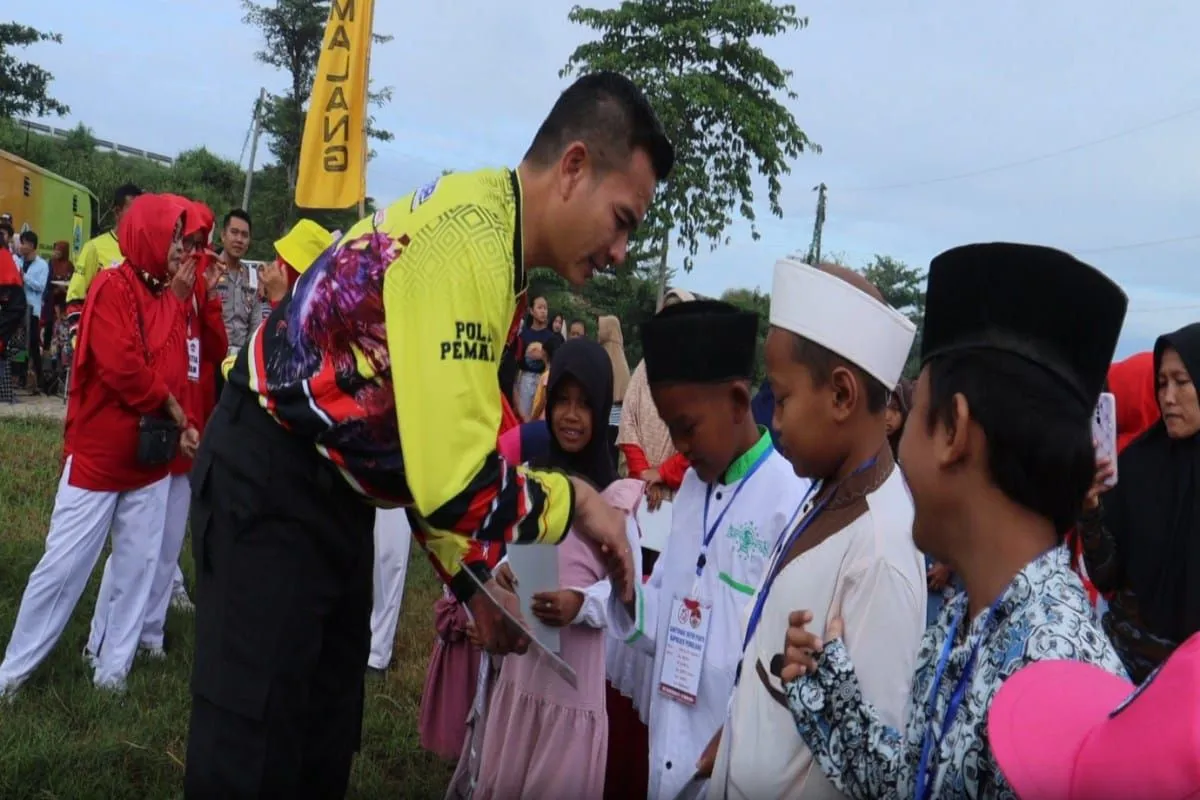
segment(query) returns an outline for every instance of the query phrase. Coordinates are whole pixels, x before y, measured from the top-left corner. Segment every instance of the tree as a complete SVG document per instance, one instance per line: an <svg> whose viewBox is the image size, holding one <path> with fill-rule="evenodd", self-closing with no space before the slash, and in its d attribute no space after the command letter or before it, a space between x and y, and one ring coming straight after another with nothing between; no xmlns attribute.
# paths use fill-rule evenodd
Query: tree
<svg viewBox="0 0 1200 800"><path fill-rule="evenodd" d="M14 118L20 116L30 116L43 117L51 114L61 116L69 113L69 107L49 95L49 84L53 79L52 74L40 66L18 60L11 50L42 42L62 43L62 37L58 34L40 31L32 27L13 22L0 24L0 118Z"/></svg>
<svg viewBox="0 0 1200 800"><path fill-rule="evenodd" d="M720 299L733 305L744 311L754 312L758 317L758 329L756 349L755 372L752 378L752 384L758 387L765 379L765 371L764 352L765 342L770 326L769 318L770 314L770 295L755 289L738 288L727 290L723 293Z"/></svg>
<svg viewBox="0 0 1200 800"><path fill-rule="evenodd" d="M278 0L273 6L261 5L250 0L241 0L245 14L243 21L258 28L264 38L264 48L254 54L259 61L286 73L290 84L284 93L269 95L262 128L268 135L270 151L286 171L290 188L294 191L307 104L311 93L331 5L330 0ZM379 106L391 101L392 87L385 87L368 93L369 104ZM373 116L367 119L367 136L377 140L390 140L393 134L377 126ZM373 35L373 42L380 45L392 40L391 36Z"/></svg>
<svg viewBox="0 0 1200 800"><path fill-rule="evenodd" d="M904 371L905 377L915 377L919 369L920 335L923 319L925 300L925 273L889 256L876 254L872 262L859 271L877 288L889 305L905 314L917 325L917 334Z"/></svg>
<svg viewBox="0 0 1200 800"><path fill-rule="evenodd" d="M792 74L776 65L754 42L807 26L807 19L797 17L795 7L762 0L625 0L616 9L573 8L568 19L598 31L599 38L576 48L561 73L562 77L603 70L619 71L637 82L649 97L677 151L674 174L660 189L631 260L655 257L664 273L671 240L684 249L683 269L690 270L703 239L713 248L726 241L725 232L737 213L752 223L752 235L756 240L753 176L765 177L770 212L782 217L780 177L790 171L789 160L806 150L818 151L781 101L797 98L786 86Z"/></svg>

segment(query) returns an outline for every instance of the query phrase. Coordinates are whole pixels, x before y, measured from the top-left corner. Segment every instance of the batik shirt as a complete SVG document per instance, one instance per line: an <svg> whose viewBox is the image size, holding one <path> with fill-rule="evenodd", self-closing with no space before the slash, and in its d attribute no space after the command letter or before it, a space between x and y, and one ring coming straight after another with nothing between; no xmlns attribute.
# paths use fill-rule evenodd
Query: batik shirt
<svg viewBox="0 0 1200 800"><path fill-rule="evenodd" d="M966 594L961 592L946 603L934 625L925 633L914 676L905 729L899 730L883 724L874 708L864 702L855 669L841 640L827 643L817 671L786 685L789 706L798 729L826 776L846 795L856 800L913 799L922 745L929 724L938 735L950 701L968 663L972 643L983 637L965 695L952 725L930 756L931 797L941 800L964 798L1017 799L992 756L987 734L987 713L993 698L1005 680L1025 666L1038 661L1069 660L1092 664L1123 678L1126 674L1111 644L1096 625L1081 581L1070 569L1068 551L1059 546L1025 566L1003 594L990 621L988 609L953 632L948 630L961 613L965 619ZM935 672L947 634L956 636L944 675L930 709Z"/></svg>
<svg viewBox="0 0 1200 800"><path fill-rule="evenodd" d="M503 413L497 366L525 303L520 184L516 172L500 169L444 176L355 225L302 275L293 288L249 338L229 373L228 384L257 396L262 406L287 430L310 441L358 493L379 504L413 506L421 523L413 532L460 601L470 596L474 585L458 564L484 562L483 542L558 543L570 527L574 491L565 473L509 465L495 451Z"/></svg>

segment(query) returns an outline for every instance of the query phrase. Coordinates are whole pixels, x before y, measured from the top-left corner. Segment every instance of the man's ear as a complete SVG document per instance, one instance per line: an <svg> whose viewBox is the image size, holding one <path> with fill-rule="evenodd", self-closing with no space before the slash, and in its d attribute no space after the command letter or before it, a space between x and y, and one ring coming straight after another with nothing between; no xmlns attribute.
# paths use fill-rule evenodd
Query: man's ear
<svg viewBox="0 0 1200 800"><path fill-rule="evenodd" d="M748 383L744 381L734 381L729 386L729 390L734 410L734 421L740 423L751 410L752 397Z"/></svg>
<svg viewBox="0 0 1200 800"><path fill-rule="evenodd" d="M953 395L951 419L947 421L940 414L936 419L934 429L935 462L941 469L952 469L968 460L971 449L971 424L972 420L970 407L966 397L961 392Z"/></svg>
<svg viewBox="0 0 1200 800"><path fill-rule="evenodd" d="M586 143L579 141L574 141L567 146L560 157L557 168L557 182L562 199L566 201L582 182L591 164L592 156Z"/></svg>
<svg viewBox="0 0 1200 800"><path fill-rule="evenodd" d="M850 417L860 400L866 400L860 380L851 368L844 365L838 365L832 370L829 381L832 397L832 418L838 422L842 422Z"/></svg>

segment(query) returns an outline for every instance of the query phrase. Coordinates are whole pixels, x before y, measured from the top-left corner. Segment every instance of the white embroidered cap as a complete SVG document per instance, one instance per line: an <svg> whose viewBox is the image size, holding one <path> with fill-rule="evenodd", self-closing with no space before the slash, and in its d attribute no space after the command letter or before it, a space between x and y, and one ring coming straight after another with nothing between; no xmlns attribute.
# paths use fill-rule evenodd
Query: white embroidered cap
<svg viewBox="0 0 1200 800"><path fill-rule="evenodd" d="M861 368L891 390L898 384L915 336L916 325L903 314L860 290L842 279L795 259L787 258L777 262L774 269L770 311L770 324L787 330L824 347Z"/></svg>

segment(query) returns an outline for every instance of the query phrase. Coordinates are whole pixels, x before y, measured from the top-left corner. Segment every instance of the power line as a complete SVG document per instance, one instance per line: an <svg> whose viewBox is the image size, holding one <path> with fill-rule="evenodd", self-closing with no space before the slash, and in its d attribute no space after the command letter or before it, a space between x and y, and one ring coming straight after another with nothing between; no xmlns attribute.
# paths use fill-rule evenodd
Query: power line
<svg viewBox="0 0 1200 800"><path fill-rule="evenodd" d="M1144 248L1168 244L1200 240L1200 234L1182 236L1114 245L1105 247L1067 250L1073 254L1093 254Z"/></svg>
<svg viewBox="0 0 1200 800"><path fill-rule="evenodd" d="M1200 112L1200 105L1170 115L1102 137L1024 159L995 165L970 171L932 178L892 184L844 189L840 192L847 193L881 191L922 186L970 178L1036 163L1129 136Z"/></svg>

